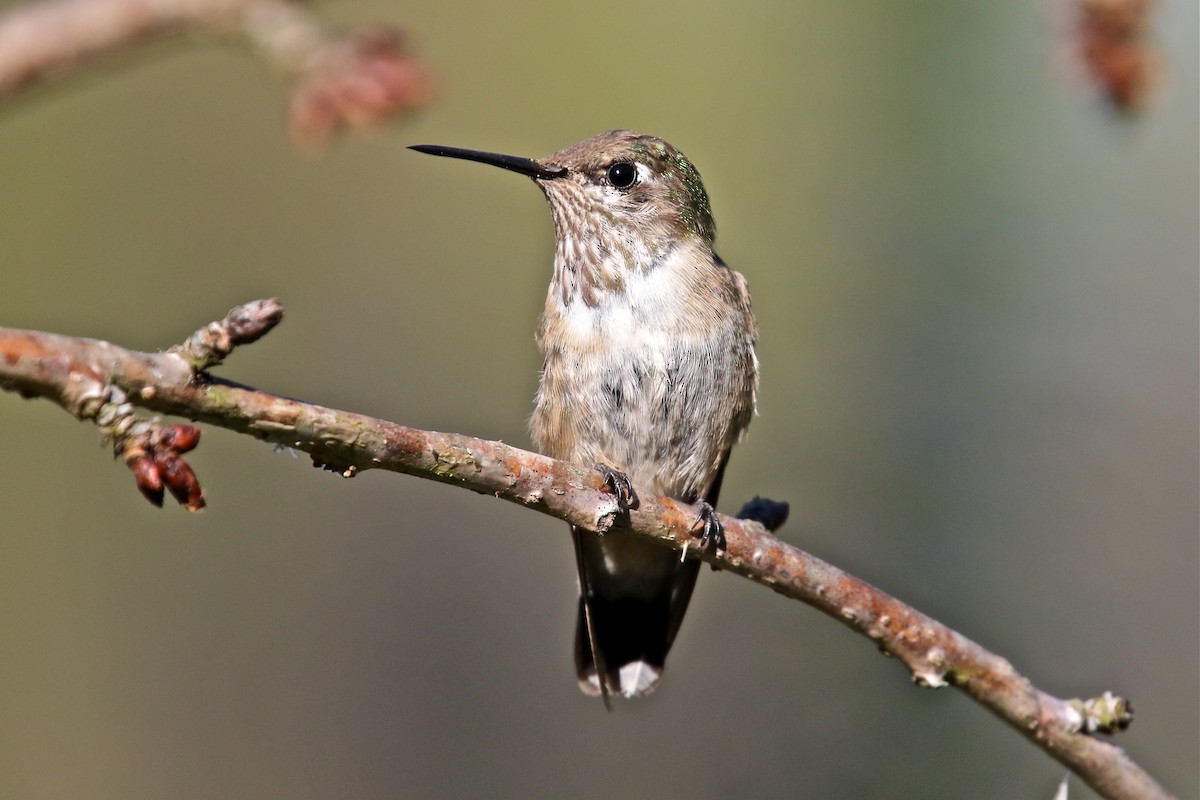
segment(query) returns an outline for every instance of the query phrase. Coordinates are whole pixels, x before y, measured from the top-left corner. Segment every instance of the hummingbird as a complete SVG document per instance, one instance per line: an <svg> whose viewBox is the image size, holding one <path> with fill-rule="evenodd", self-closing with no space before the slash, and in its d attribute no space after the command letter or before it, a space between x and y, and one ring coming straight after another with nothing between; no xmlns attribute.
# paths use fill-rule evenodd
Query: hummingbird
<svg viewBox="0 0 1200 800"><path fill-rule="evenodd" d="M756 408L758 365L755 350L757 328L745 279L713 251L716 231L709 200L697 169L677 148L654 136L624 130L601 133L539 160L431 144L411 147L418 152L491 164L530 177L544 193L553 218L556 242L552 276L535 338L544 358L530 426L535 449L548 456L596 468L624 513L639 504L634 487L695 505L700 546L725 547L715 508L732 446L742 439ZM655 689L692 594L701 562L615 528L600 534L572 526L579 586L575 657L579 686L587 695L637 697Z"/></svg>

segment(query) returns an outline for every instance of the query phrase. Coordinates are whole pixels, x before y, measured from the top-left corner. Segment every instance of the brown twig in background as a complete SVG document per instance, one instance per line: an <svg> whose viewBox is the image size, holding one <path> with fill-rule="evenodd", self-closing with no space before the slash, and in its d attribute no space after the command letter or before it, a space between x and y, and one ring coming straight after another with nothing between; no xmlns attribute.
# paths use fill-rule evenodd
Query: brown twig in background
<svg viewBox="0 0 1200 800"><path fill-rule="evenodd" d="M428 98L429 70L406 52L402 32L384 25L336 36L307 8L294 0L44 0L16 7L0 15L0 101L30 87L66 75L79 66L150 39L194 31L242 38L273 67L295 81L289 115L290 132L297 144L310 148L326 144L342 127L373 127L392 117L422 106Z"/></svg>
<svg viewBox="0 0 1200 800"><path fill-rule="evenodd" d="M1169 794L1117 747L1090 734L1121 730L1131 721L1128 703L1110 694L1086 701L1057 699L1037 689L1006 660L876 588L769 534L759 523L723 517L728 550L699 552L692 528L697 515L690 505L641 493L640 507L623 518L597 472L503 444L451 433L430 432L286 398L214 378L203 371L239 345L259 338L281 320L282 310L275 301L260 301L236 308L224 320L205 327L180 347L154 354L126 350L104 342L45 333L0 328L0 387L30 397L50 398L77 417L102 423L113 401L216 425L310 453L316 465L350 477L365 469L386 469L447 483L517 503L590 530L605 531L615 524L765 585L786 596L805 602L867 637L906 666L919 686L956 686L1060 761L1106 798L1169 798Z"/></svg>
<svg viewBox="0 0 1200 800"><path fill-rule="evenodd" d="M1075 0L1076 21L1074 27L1075 44L1079 58L1093 83L1097 85L1112 108L1125 114L1134 114L1144 108L1158 84L1162 69L1151 31L1155 0Z"/></svg>

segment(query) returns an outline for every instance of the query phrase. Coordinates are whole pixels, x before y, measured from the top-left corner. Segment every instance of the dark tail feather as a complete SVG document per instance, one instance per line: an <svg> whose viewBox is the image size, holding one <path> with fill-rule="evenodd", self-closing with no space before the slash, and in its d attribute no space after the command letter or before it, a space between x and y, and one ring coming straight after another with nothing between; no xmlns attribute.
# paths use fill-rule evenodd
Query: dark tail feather
<svg viewBox="0 0 1200 800"><path fill-rule="evenodd" d="M654 689L660 679L667 654L678 631L699 570L700 562L691 559L681 564L673 553L667 563L671 571L664 581L664 590L651 597L627 597L606 595L604 588L589 585L587 570L580 555L580 593L575 652L577 671L581 689L589 695L601 695L606 701L611 693L632 697L645 695ZM581 553L580 537L596 535L588 532L575 531L577 552Z"/></svg>
<svg viewBox="0 0 1200 800"><path fill-rule="evenodd" d="M650 594L629 595L607 590L606 585L594 585L587 560L603 560L603 554L595 546L597 534L572 528L580 585L575 657L580 686L584 693L603 697L606 707L611 708L609 694L637 697L652 692L661 677L666 657L676 637L695 585L701 562L695 559L681 561L677 555L647 543L647 556L662 564L661 591ZM729 454L725 452L705 498L710 505L716 506ZM601 572L596 575L606 584L613 582ZM683 500L692 504L697 498L693 496ZM615 537L624 535L615 531L606 535ZM585 558L585 548L592 552Z"/></svg>
<svg viewBox="0 0 1200 800"><path fill-rule="evenodd" d="M633 697L645 695L655 688L661 675L668 647L668 603L627 600L614 601L594 596L587 602L581 596L576 641L576 665L581 687L585 693L607 697L610 693Z"/></svg>

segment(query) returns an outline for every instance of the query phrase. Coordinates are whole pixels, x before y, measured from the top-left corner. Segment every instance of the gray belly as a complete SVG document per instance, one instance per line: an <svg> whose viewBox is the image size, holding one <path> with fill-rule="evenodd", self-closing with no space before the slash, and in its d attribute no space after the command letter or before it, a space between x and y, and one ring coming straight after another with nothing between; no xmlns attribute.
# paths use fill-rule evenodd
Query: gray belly
<svg viewBox="0 0 1200 800"><path fill-rule="evenodd" d="M689 501L703 495L711 483L722 458L748 424L753 408L753 356L716 347L711 340L672 341L659 348L614 348L607 353L548 351L532 421L535 444L545 454L579 463L601 462L627 473L635 484L648 490Z"/></svg>

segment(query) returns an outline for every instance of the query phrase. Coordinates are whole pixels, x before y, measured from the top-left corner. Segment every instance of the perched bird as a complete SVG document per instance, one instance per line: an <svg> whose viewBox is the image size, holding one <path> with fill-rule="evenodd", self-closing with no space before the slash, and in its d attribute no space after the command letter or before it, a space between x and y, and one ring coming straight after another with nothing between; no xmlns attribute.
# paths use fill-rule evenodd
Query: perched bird
<svg viewBox="0 0 1200 800"><path fill-rule="evenodd" d="M758 369L754 346L758 334L745 279L714 253L715 225L699 172L681 152L659 138L631 131L611 131L583 141L539 160L440 146L414 146L415 151L491 164L531 177L547 197L557 234L553 272L536 337L544 359L531 425L534 446L547 456L596 467L626 509L638 505L633 487L696 505L703 544L724 542L714 509L731 447L742 438L755 409ZM577 676L585 694L637 697L656 687L694 588L701 561L614 529L602 535L573 527L580 590L576 645Z"/></svg>

